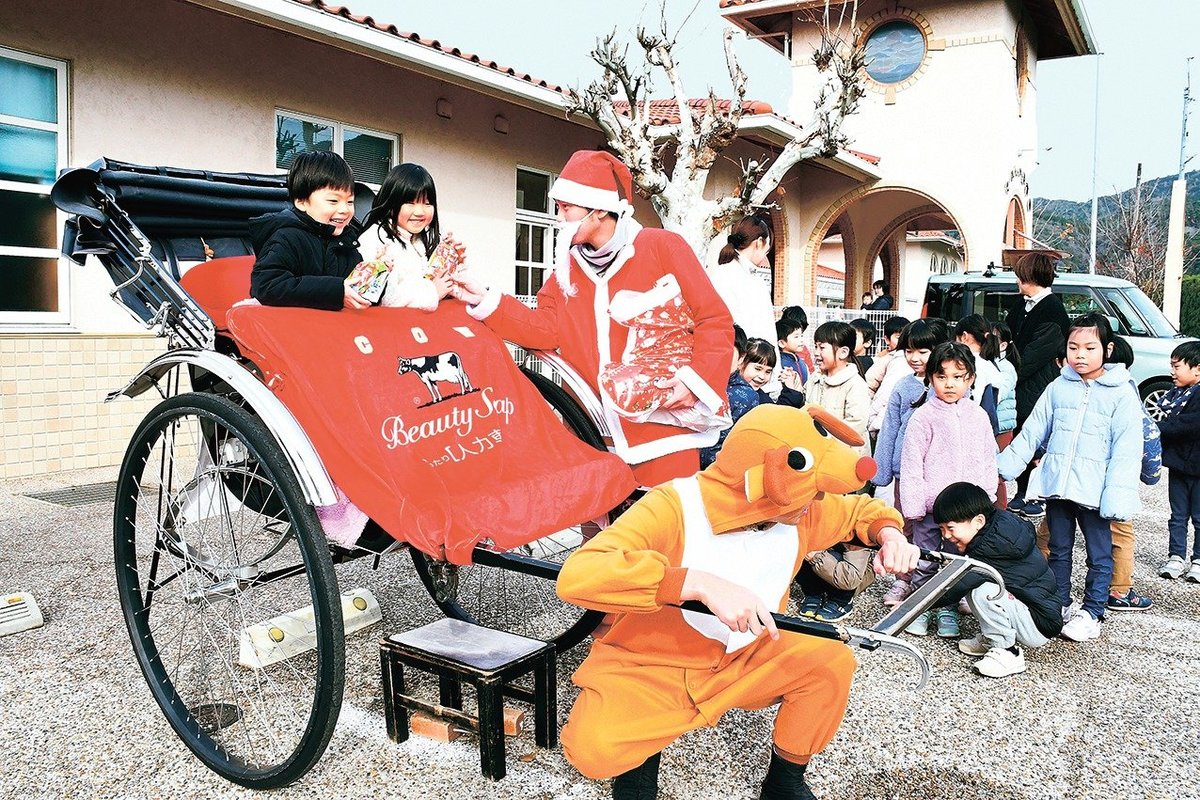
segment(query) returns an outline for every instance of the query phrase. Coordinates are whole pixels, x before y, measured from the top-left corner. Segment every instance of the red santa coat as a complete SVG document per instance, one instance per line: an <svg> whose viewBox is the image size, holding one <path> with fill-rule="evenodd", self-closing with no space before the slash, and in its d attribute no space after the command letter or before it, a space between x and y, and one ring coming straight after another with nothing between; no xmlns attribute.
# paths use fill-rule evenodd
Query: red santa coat
<svg viewBox="0 0 1200 800"><path fill-rule="evenodd" d="M510 295L491 294L470 312L507 340L529 349L556 350L598 391L600 370L607 364L621 361L631 343L629 328L614 321L608 312L613 296L620 290L646 292L665 274L674 274L684 299L695 315L695 329L691 361L675 373L702 403L715 410L726 404L726 388L733 351L732 317L690 247L677 233L656 229L641 229L601 277L571 256L571 281L578 293L571 297L565 296L557 280L548 281L539 292L537 309L530 309ZM605 410L616 453L629 464L639 464L665 455L715 444L720 431L699 432L656 422L631 423L606 406Z"/></svg>

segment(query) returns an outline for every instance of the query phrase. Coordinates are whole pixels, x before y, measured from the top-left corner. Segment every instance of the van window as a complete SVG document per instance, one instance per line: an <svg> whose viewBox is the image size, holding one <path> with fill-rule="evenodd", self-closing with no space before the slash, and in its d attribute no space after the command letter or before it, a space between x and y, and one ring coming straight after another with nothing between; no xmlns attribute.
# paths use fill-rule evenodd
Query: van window
<svg viewBox="0 0 1200 800"><path fill-rule="evenodd" d="M1130 334L1136 336L1150 336L1154 335L1135 310L1128 297L1118 289L1114 288L1100 289L1100 291L1112 306L1123 327L1127 329Z"/></svg>
<svg viewBox="0 0 1200 800"><path fill-rule="evenodd" d="M958 320L967 314L964 310L964 289L963 285L942 283L936 284L931 282L927 289L925 316L934 317L950 320Z"/></svg>
<svg viewBox="0 0 1200 800"><path fill-rule="evenodd" d="M1096 313L1105 314L1106 312L1097 299L1088 289L1074 289L1067 291L1057 292L1062 300L1068 317L1072 319L1087 313Z"/></svg>
<svg viewBox="0 0 1200 800"><path fill-rule="evenodd" d="M1019 301L1019 292L1015 286L995 284L997 285L976 285L971 288L973 296L973 313L981 314L990 321L1004 321L1008 313Z"/></svg>

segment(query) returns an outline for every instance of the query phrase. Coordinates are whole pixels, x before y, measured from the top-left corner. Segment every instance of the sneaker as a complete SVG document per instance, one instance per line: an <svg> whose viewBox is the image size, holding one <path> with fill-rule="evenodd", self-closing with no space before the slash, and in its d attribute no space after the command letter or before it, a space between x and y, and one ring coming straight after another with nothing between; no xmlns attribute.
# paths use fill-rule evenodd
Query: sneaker
<svg viewBox="0 0 1200 800"><path fill-rule="evenodd" d="M941 608L936 613L936 632L938 637L943 638L952 638L957 639L960 634L960 629L958 615L954 609L948 608Z"/></svg>
<svg viewBox="0 0 1200 800"><path fill-rule="evenodd" d="M1074 602L1069 605L1062 607L1062 616L1064 625L1081 612L1081 604L1078 602Z"/></svg>
<svg viewBox="0 0 1200 800"><path fill-rule="evenodd" d="M885 594L882 601L885 606L894 607L902 604L913 591L909 582L902 579L897 579Z"/></svg>
<svg viewBox="0 0 1200 800"><path fill-rule="evenodd" d="M1090 612L1081 609L1078 613L1074 614L1064 625L1061 632L1061 636L1066 639L1077 642L1082 642L1098 638L1101 632L1101 622L1093 617Z"/></svg>
<svg viewBox="0 0 1200 800"><path fill-rule="evenodd" d="M959 600L957 606L958 613L961 615L966 615L970 616L973 615L970 605L965 596Z"/></svg>
<svg viewBox="0 0 1200 800"><path fill-rule="evenodd" d="M926 636L928 633L928 629L931 615L931 611L925 611L917 617L906 627L904 632L916 636Z"/></svg>
<svg viewBox="0 0 1200 800"><path fill-rule="evenodd" d="M1023 654L1018 647L1016 655L1007 649L997 648L992 648L977 662L973 666L974 670L981 675L994 678L1002 678L1023 672L1027 669Z"/></svg>
<svg viewBox="0 0 1200 800"><path fill-rule="evenodd" d="M809 617L814 617L821 608L825 601L824 597L820 595L807 595L799 606L799 612L800 616Z"/></svg>
<svg viewBox="0 0 1200 800"><path fill-rule="evenodd" d="M1141 595L1131 588L1125 595L1110 595L1107 602L1106 606L1109 610L1126 611L1139 611L1148 609L1153 606L1153 601L1149 598Z"/></svg>
<svg viewBox="0 0 1200 800"><path fill-rule="evenodd" d="M967 639L961 639L958 643L958 647L959 651L967 655L974 656L982 656L988 653L992 649L989 641L981 633L974 637Z"/></svg>
<svg viewBox="0 0 1200 800"><path fill-rule="evenodd" d="M1045 508L1043 502L1034 500L1036 501L1027 501L1025 502L1023 514L1028 517L1039 517L1045 515Z"/></svg>
<svg viewBox="0 0 1200 800"><path fill-rule="evenodd" d="M1182 577L1188 569L1188 565L1184 558L1178 555L1173 555L1158 569L1158 575L1163 578L1170 579L1177 579Z"/></svg>
<svg viewBox="0 0 1200 800"><path fill-rule="evenodd" d="M1007 510L1012 513L1023 514L1026 503L1025 499L1021 497L1014 497L1007 503Z"/></svg>
<svg viewBox="0 0 1200 800"><path fill-rule="evenodd" d="M836 622L842 620L852 612L853 608L851 603L842 603L828 598L814 615L815 619L825 622Z"/></svg>
<svg viewBox="0 0 1200 800"><path fill-rule="evenodd" d="M1196 559L1191 562L1191 566L1184 579L1189 582L1196 583L1200 583L1200 559Z"/></svg>

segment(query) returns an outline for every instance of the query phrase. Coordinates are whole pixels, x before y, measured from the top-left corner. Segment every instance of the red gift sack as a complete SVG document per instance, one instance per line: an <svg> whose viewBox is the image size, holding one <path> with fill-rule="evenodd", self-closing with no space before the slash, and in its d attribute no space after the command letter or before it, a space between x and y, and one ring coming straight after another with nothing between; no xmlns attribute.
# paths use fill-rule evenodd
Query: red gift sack
<svg viewBox="0 0 1200 800"><path fill-rule="evenodd" d="M461 303L443 302L435 313L403 308L375 308L339 312L249 305L232 308L227 315L228 328L246 354L263 370L265 381L307 432L331 477L351 501L394 536L433 556L461 564L469 563L473 546L485 538L504 550L601 515L627 497L636 485L629 467L616 456L585 445L566 428L511 359L504 343L490 330L467 315Z"/></svg>

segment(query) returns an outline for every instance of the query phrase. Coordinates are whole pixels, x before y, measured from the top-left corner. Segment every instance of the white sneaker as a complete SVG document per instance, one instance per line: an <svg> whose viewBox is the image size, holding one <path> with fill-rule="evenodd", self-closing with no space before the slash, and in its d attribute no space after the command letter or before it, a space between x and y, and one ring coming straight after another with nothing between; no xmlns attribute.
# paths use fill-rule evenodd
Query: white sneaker
<svg viewBox="0 0 1200 800"><path fill-rule="evenodd" d="M1188 569L1188 565L1184 558L1178 555L1173 555L1158 569L1158 575L1163 578L1170 579L1177 579L1182 577Z"/></svg>
<svg viewBox="0 0 1200 800"><path fill-rule="evenodd" d="M1074 602L1069 605L1062 607L1062 617L1064 625L1070 621L1070 620L1081 612L1082 607L1080 602Z"/></svg>
<svg viewBox="0 0 1200 800"><path fill-rule="evenodd" d="M913 592L909 582L901 579L897 579L885 594L882 601L884 605L891 607L899 606Z"/></svg>
<svg viewBox="0 0 1200 800"><path fill-rule="evenodd" d="M1098 638L1101 632L1101 623L1088 612L1082 609L1063 625L1061 637L1077 642L1082 642Z"/></svg>
<svg viewBox="0 0 1200 800"><path fill-rule="evenodd" d="M981 633L971 638L959 640L958 645L959 651L967 655L974 656L982 656L988 653L992 648L989 641Z"/></svg>
<svg viewBox="0 0 1200 800"><path fill-rule="evenodd" d="M986 655L973 665L974 670L984 676L995 678L1001 678L1024 672L1027 664L1019 647L1016 654L1001 648L993 648L987 651Z"/></svg>
<svg viewBox="0 0 1200 800"><path fill-rule="evenodd" d="M1194 583L1200 583L1200 560L1194 560L1191 562L1191 566L1185 577L1186 581Z"/></svg>

